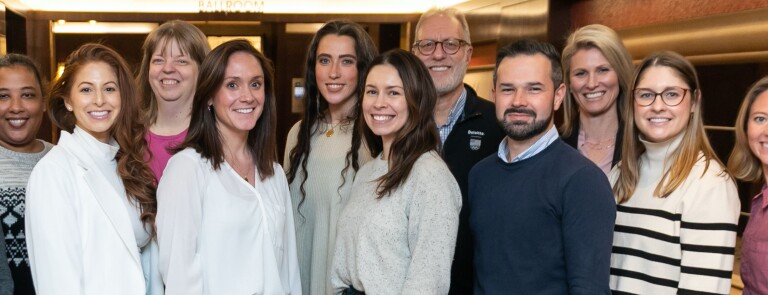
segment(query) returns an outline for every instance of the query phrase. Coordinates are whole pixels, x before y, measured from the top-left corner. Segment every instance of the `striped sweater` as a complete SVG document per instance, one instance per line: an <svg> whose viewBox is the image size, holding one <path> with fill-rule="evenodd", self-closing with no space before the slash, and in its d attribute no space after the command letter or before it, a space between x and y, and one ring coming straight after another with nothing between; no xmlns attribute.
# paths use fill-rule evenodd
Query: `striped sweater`
<svg viewBox="0 0 768 295"><path fill-rule="evenodd" d="M653 197L653 193L663 174L673 162L673 153L682 140L682 135L663 143L651 143L643 141L647 151L640 156L640 176L635 192L628 202L618 205L611 262L610 288L617 294L729 294L738 219L740 208L738 193L734 182L726 173L721 173L723 169L717 162L710 161L708 169L704 171L706 164L702 156L695 165L684 182L666 198ZM609 177L614 184L619 170L614 169Z"/></svg>

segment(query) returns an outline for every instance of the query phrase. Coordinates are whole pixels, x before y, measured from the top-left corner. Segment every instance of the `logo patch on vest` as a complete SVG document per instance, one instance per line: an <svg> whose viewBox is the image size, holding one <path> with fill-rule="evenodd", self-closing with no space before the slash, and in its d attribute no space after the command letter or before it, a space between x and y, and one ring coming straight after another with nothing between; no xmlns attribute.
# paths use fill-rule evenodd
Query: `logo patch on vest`
<svg viewBox="0 0 768 295"><path fill-rule="evenodd" d="M485 134L481 131L468 130L467 134L468 134L470 138L469 141L469 146L471 150L475 151L479 150L482 144L482 138Z"/></svg>

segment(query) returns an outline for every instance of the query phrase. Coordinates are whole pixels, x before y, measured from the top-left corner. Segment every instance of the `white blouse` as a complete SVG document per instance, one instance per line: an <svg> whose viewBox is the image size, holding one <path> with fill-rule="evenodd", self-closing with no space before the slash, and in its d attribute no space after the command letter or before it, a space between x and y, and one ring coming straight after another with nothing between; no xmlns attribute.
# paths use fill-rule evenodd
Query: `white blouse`
<svg viewBox="0 0 768 295"><path fill-rule="evenodd" d="M109 144L102 143L86 132L76 127L72 134L62 131L59 142L34 168L28 182L26 198L25 224L31 268L37 294L147 294L144 270L148 271L150 267L143 267L142 262L151 261L141 253L140 247L146 243L149 236L139 219L139 210L128 201L122 182L117 174L115 156L119 148L113 139Z"/></svg>
<svg viewBox="0 0 768 295"><path fill-rule="evenodd" d="M293 217L289 192L284 172L280 164L274 163L274 175L259 182L253 187L245 181L225 161L218 170L214 170L212 164L193 149L189 148L176 154L170 159L157 189L158 207L157 222L158 242L160 246L159 269L166 286L166 294L286 294L301 295Z"/></svg>

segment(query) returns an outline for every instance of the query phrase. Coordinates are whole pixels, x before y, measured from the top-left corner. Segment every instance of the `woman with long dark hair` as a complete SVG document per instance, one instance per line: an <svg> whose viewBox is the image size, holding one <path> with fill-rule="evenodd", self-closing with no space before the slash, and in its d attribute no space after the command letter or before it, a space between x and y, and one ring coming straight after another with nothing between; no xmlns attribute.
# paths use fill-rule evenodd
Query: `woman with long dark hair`
<svg viewBox="0 0 768 295"><path fill-rule="evenodd" d="M461 199L459 186L436 150L440 142L432 114L437 98L432 80L424 64L412 53L396 49L385 53L375 59L366 74L365 84L360 86L362 99L359 131L362 135L374 159L362 167L355 178L350 199L344 208L338 222L338 233L331 280L335 293L350 294L446 294L449 290L451 265L455 247Z"/></svg>
<svg viewBox="0 0 768 295"><path fill-rule="evenodd" d="M357 89L363 82L363 74L378 52L370 37L359 24L348 21L337 20L328 22L316 33L309 46L306 62L304 118L293 126L288 135L286 144L285 161L293 204L296 227L297 243L303 290L309 294L326 294L331 291L328 273L333 256L337 219L348 198L355 175L360 166L370 160L370 154L361 147L361 138L354 133L356 119L359 115L356 109L360 94Z"/></svg>
<svg viewBox="0 0 768 295"><path fill-rule="evenodd" d="M145 275L152 267L141 264L154 237L157 206L155 197L154 176L144 160L146 149L143 123L138 121L139 105L131 73L122 57L112 49L99 44L85 44L68 56L63 75L52 85L47 106L51 120L62 130L58 144L33 169L27 188L26 213L26 236L35 288L38 294L146 294L151 281L145 281Z"/></svg>
<svg viewBox="0 0 768 295"><path fill-rule="evenodd" d="M302 294L297 260L293 215L285 174L278 163L275 148L276 101L274 93L274 74L271 62L246 40L234 40L218 45L203 61L193 103L192 119L187 137L169 161L158 187L158 206L157 223L160 251L159 268L166 286L166 294Z"/></svg>

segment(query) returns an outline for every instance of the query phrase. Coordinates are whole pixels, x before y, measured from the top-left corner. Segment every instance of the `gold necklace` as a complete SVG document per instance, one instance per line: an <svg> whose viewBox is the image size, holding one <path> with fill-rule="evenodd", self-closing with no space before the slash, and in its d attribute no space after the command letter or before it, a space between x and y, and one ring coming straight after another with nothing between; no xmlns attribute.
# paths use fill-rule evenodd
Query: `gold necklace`
<svg viewBox="0 0 768 295"><path fill-rule="evenodd" d="M230 165L235 172L247 182L249 182L248 178L249 172L249 167L246 167L246 173L241 173L239 168L235 165L237 161L234 161L236 158L232 152L229 148L228 146L227 148L229 151L230 156L233 160L233 161L231 161ZM226 156L225 159L226 161Z"/></svg>
<svg viewBox="0 0 768 295"><path fill-rule="evenodd" d="M330 137L334 135L334 130L337 126L343 122L344 121L339 121L339 122L331 126L325 133L326 137Z"/></svg>

